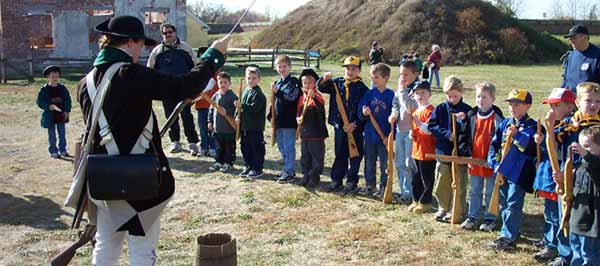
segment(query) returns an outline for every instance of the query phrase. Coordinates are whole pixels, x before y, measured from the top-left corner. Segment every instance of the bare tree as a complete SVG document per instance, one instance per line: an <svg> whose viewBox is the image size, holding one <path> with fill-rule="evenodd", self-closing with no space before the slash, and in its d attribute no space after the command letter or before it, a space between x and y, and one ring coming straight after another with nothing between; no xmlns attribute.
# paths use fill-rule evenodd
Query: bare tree
<svg viewBox="0 0 600 266"><path fill-rule="evenodd" d="M516 17L517 17L522 6L523 2L522 0L493 0L494 5L498 8L503 12L511 16Z"/></svg>
<svg viewBox="0 0 600 266"><path fill-rule="evenodd" d="M587 15L587 19L590 21L598 20L597 9L597 4L593 4L589 10L588 14Z"/></svg>

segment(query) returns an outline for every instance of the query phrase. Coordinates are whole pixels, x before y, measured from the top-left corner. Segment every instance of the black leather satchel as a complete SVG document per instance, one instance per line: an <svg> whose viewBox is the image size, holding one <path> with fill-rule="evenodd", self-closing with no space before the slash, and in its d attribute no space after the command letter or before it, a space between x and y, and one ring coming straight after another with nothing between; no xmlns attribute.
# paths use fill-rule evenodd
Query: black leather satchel
<svg viewBox="0 0 600 266"><path fill-rule="evenodd" d="M153 199L158 197L160 188L161 178L158 159L155 154L123 155L91 154L87 156L87 165L86 174L89 185L90 194L93 199L100 200L128 200L132 201Z"/></svg>

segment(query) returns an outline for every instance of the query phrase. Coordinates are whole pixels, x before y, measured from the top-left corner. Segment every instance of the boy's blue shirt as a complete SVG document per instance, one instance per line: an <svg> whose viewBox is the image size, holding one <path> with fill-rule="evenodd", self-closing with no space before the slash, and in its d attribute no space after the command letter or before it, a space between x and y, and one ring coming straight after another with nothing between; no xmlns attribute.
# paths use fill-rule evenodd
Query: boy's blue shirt
<svg viewBox="0 0 600 266"><path fill-rule="evenodd" d="M493 136L488 155L488 164L493 168L495 173L500 172L509 180L520 185L526 192L533 192L533 184L536 172L535 166L536 154L536 145L534 141L534 135L537 129L537 122L526 114L521 119L517 120L511 117L503 120ZM514 137L509 150L501 164L500 165L502 146L506 138L505 131L510 125L514 125L519 129Z"/></svg>
<svg viewBox="0 0 600 266"><path fill-rule="evenodd" d="M330 94L329 112L328 123L333 126L337 130L343 130L343 122L338 110L336 99L336 92L333 84L336 84L341 96L342 100L345 104L345 109L350 123L356 122L356 127L355 131L362 132L363 128L363 124L358 116L358 106L360 101L366 92L369 91L368 87L361 81L350 83L349 88L350 95L346 101L345 79L342 77L338 77L327 81L320 85L321 79L317 80L317 88L320 92Z"/></svg>
<svg viewBox="0 0 600 266"><path fill-rule="evenodd" d="M436 141L435 148L436 154L451 155L454 144L449 139L452 132L451 113L457 113L464 112L465 116L472 108L468 104L464 103L462 98L456 105L452 105L447 101L436 106L432 113L429 121L428 128L434 136ZM470 144L468 146L468 134L466 124L469 122L465 119L459 120L457 118L457 131L459 131L457 136L459 147L459 156L470 156L471 152Z"/></svg>
<svg viewBox="0 0 600 266"><path fill-rule="evenodd" d="M374 87L365 93L360 102L358 108L358 115L359 119L365 122L364 134L365 138L364 139L366 143L373 144L383 143L380 136L379 136L371 122L369 116L365 116L361 113L364 106L368 106L378 125L386 136L390 133L391 127L388 121L388 118L392 111L392 104L395 94L391 89L387 88L381 93L376 87Z"/></svg>
<svg viewBox="0 0 600 266"><path fill-rule="evenodd" d="M541 150L541 157L540 164L536 170L536 177L534 183L534 189L549 192L556 193L556 184L552 177L552 169L548 154L548 148L546 144L545 129L541 129L544 133L544 139L540 146ZM557 153L559 158L558 159L562 169L565 160L567 156L567 149L571 142L569 141L570 137L565 130L571 121L571 117L567 117L558 122L553 129L556 143L558 149Z"/></svg>

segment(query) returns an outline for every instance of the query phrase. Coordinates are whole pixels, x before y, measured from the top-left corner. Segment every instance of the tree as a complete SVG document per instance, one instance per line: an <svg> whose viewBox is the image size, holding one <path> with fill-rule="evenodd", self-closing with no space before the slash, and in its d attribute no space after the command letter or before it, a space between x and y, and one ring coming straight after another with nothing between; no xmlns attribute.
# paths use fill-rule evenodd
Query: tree
<svg viewBox="0 0 600 266"><path fill-rule="evenodd" d="M594 3L591 7L587 16L587 18L589 21L598 20L597 11L597 5L595 4Z"/></svg>
<svg viewBox="0 0 600 266"><path fill-rule="evenodd" d="M522 0L493 0L494 5L498 8L504 13L509 15L513 17L517 17L519 13L521 7L523 3Z"/></svg>
<svg viewBox="0 0 600 266"><path fill-rule="evenodd" d="M232 12L226 9L222 4L210 3L201 0L187 6L192 14L196 15L206 23L235 23L243 11L243 10ZM270 21L269 17L259 13L250 10L244 18L242 22L253 22Z"/></svg>

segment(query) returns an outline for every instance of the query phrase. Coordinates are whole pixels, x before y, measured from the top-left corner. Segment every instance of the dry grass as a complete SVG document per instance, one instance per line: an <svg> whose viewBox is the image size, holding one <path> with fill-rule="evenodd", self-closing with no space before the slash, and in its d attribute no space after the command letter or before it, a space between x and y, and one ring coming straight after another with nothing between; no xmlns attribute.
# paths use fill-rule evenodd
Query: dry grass
<svg viewBox="0 0 600 266"><path fill-rule="evenodd" d="M484 249L483 245L496 237L498 233L466 232L455 226L435 222L430 215L420 216L407 212L402 205L384 205L377 201L364 198L349 198L321 192L310 192L296 186L278 184L271 179L281 169L280 158L275 147L267 145L266 176L261 181L251 182L239 179L235 174L207 173L206 169L213 161L209 158L194 158L187 154L170 155L170 160L177 183L175 196L162 217L162 230L159 245L159 265L192 265L195 252L194 240L198 235L209 232L228 232L238 238L238 260L240 265L504 265L535 265L531 255L536 251L530 240L541 238L541 201L528 196L522 237L517 253L498 253ZM13 83L0 86L0 173L0 239L0 265L43 265L76 238L76 232L69 230L72 210L64 210L61 205L67 191L73 166L70 162L50 159L46 151L46 132L39 127L39 111L34 102L40 83L25 85ZM499 100L513 87L531 87L536 103L553 87L560 83L560 67L556 65L521 67L495 65L442 68L442 75L457 74L470 89L475 82L488 79L498 86ZM79 108L75 104L67 135L70 150L82 124ZM91 248L87 246L80 250L74 260L73 265L90 265ZM326 166L330 166L333 158L333 138L328 138L327 143ZM264 71L263 89L276 78L274 72ZM341 75L341 68L335 64L326 64L323 68ZM473 103L473 90L469 89L465 97L468 103ZM435 90L433 103L438 103L444 96ZM536 105L532 111L537 116L545 109ZM75 85L74 80L67 80L67 86L73 91ZM162 108L158 102L155 110L162 119ZM237 81L242 72L231 69ZM241 156L238 151L236 168L240 169ZM395 68L392 80L397 79L399 69ZM265 139L270 141L270 130L266 129ZM327 169L322 179L329 182ZM125 250L121 262L126 263ZM365 68L362 76L368 76Z"/></svg>

